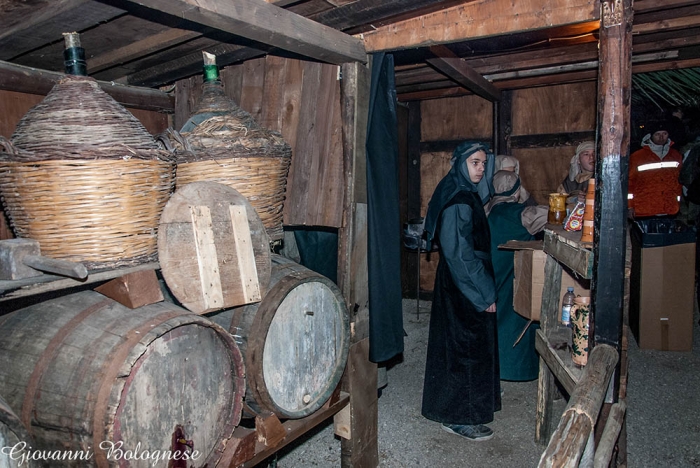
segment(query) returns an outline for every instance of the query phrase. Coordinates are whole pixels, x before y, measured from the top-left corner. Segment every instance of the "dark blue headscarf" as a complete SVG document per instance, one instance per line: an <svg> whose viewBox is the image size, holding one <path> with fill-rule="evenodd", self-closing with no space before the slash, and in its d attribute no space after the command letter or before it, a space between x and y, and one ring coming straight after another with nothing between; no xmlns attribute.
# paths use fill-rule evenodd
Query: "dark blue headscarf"
<svg viewBox="0 0 700 468"><path fill-rule="evenodd" d="M495 169L495 157L491 152L489 146L481 142L473 141L464 141L454 151L451 161L452 167L436 188L429 203L425 221L424 228L427 234L428 249L435 234L439 217L443 209L459 191L468 191L477 192L484 204L495 194L492 182ZM486 167L484 175L478 184L474 184L470 179L465 162L468 157L478 151L484 151L487 156Z"/></svg>

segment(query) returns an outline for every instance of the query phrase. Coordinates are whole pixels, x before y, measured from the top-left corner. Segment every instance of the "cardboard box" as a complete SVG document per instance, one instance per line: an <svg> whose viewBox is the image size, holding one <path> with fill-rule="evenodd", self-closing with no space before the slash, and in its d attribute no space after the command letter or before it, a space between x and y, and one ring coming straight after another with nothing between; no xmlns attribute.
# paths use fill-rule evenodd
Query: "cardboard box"
<svg viewBox="0 0 700 468"><path fill-rule="evenodd" d="M693 321L695 278L695 231L652 233L643 232L639 226L633 226L631 234L632 246L632 265L630 281L630 302L629 319L630 327L640 348L645 349L676 351L691 351L693 339Z"/></svg>
<svg viewBox="0 0 700 468"><path fill-rule="evenodd" d="M513 304L514 310L525 318L536 321L540 320L541 307L544 284L544 271L547 254L542 251L543 244L540 240L530 242L521 242L505 244L499 247L516 249L514 259L514 285ZM564 267L562 271L562 279L559 297L560 302L559 307L561 309L561 299L569 287L573 286L575 295L586 296L590 295L590 281L577 279Z"/></svg>

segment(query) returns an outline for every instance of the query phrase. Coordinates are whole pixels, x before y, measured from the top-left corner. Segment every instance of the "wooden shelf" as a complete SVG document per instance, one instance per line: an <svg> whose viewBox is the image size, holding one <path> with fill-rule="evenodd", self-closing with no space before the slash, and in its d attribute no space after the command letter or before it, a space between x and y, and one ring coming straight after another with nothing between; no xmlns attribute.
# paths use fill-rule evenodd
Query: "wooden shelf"
<svg viewBox="0 0 700 468"><path fill-rule="evenodd" d="M577 274L586 279L592 278L593 264L593 259L592 244L584 243L580 243L581 231L568 232L564 230L562 226L547 225L545 231L543 251L568 267Z"/></svg>
<svg viewBox="0 0 700 468"><path fill-rule="evenodd" d="M562 331L554 335L548 340L541 330L537 330L535 346L538 353L545 362L555 377L569 394L572 393L582 373L582 369L574 364L571 357L571 353L568 342L561 339L563 335ZM570 334L571 330L565 327L560 328L567 330Z"/></svg>
<svg viewBox="0 0 700 468"><path fill-rule="evenodd" d="M266 436L265 422L255 429L251 429L239 426L235 430L232 438L228 441L224 450L223 458L219 461L217 466L225 466L231 468L247 468L255 466L317 426L348 406L350 402L350 394L343 391L336 391L326 404L316 412L302 419L288 420L282 423L275 417L271 417L270 432L280 431L271 441L265 442ZM258 422L256 417L256 427Z"/></svg>
<svg viewBox="0 0 700 468"><path fill-rule="evenodd" d="M81 281L58 276L45 274L35 277L18 280L0 280L0 302L6 301L22 297L26 297L43 293L65 289L101 282L120 277L126 274L144 270L154 270L159 268L159 262L152 262L135 266L112 269L100 271L90 272L85 280Z"/></svg>

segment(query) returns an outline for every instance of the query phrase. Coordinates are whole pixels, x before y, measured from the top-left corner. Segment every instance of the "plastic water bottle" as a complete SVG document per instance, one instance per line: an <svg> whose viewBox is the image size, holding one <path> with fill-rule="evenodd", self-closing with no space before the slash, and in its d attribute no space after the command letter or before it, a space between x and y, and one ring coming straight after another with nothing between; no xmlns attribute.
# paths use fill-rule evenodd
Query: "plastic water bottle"
<svg viewBox="0 0 700 468"><path fill-rule="evenodd" d="M573 287L568 287L566 292L563 297L562 301L561 324L570 327L570 312L572 307L574 303L575 296Z"/></svg>

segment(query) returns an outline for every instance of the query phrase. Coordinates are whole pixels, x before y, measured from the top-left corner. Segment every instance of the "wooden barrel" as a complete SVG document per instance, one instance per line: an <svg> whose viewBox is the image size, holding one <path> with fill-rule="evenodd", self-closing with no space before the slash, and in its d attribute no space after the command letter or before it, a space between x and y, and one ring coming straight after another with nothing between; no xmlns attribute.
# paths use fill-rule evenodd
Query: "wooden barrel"
<svg viewBox="0 0 700 468"><path fill-rule="evenodd" d="M327 400L337 385L345 368L349 346L349 319L345 302L337 286L327 278L279 255L273 254L271 258L272 267L269 290L260 303L230 309L211 315L211 319L228 329L234 336L244 358L246 369L246 391L245 404L253 414L265 410L271 411L281 418L292 419L304 417L318 410Z"/></svg>
<svg viewBox="0 0 700 468"><path fill-rule="evenodd" d="M95 291L84 291L43 302L0 317L0 392L17 412L40 449L78 452L93 451L89 464L100 466L151 466L154 459L136 459L134 454L186 450L186 446L175 444L178 439L189 441L199 455L186 466L213 466L220 457L223 447L240 421L245 383L242 357L235 342L227 331L209 320L170 303L160 302L131 310ZM113 446L132 451L131 459L116 459L120 453L106 451ZM52 462L52 466L85 466L86 462Z"/></svg>
<svg viewBox="0 0 700 468"><path fill-rule="evenodd" d="M6 467L13 468L22 466L30 468L40 466L36 461L23 458L21 454L26 454L28 449L33 448L33 442L26 429L21 422L19 418L2 397L0 397L0 467Z"/></svg>

